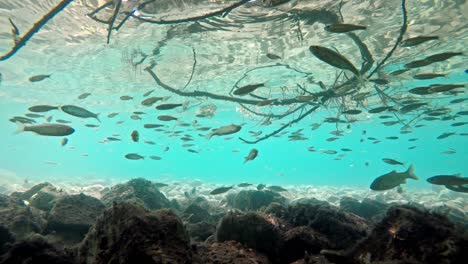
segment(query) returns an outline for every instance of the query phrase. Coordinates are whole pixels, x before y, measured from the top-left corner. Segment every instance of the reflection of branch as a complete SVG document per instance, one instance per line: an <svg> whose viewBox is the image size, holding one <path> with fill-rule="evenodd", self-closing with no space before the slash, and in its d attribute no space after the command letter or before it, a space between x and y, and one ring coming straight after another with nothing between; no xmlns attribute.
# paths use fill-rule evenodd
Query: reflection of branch
<svg viewBox="0 0 468 264"><path fill-rule="evenodd" d="M108 31L107 40L107 44L111 43L110 42L111 33L113 29L115 21L121 6L122 0L116 0L117 2L117 4L114 10L114 12L111 18L108 23Z"/></svg>
<svg viewBox="0 0 468 264"><path fill-rule="evenodd" d="M234 9L237 8L250 1L251 0L242 0L229 6L223 9L210 13L198 16L187 18L171 20L154 20L140 17L133 14L129 15L143 22L144 22L156 24L176 24L188 22L192 22L216 16L220 16L220 15L224 17L228 14Z"/></svg>
<svg viewBox="0 0 468 264"><path fill-rule="evenodd" d="M0 61L6 60L10 58L25 45L28 40L32 38L32 36L38 32L43 26L47 24L47 22L60 12L69 4L74 0L63 0L56 6L52 9L38 21L34 24L32 28L22 37L21 37L15 41L13 48L7 53L4 55L0 56Z"/></svg>
<svg viewBox="0 0 468 264"><path fill-rule="evenodd" d="M306 112L301 115L297 118L289 122L278 129L269 134L266 135L256 140L252 141L246 140L240 137L238 138L242 141L248 144L255 144L259 142L267 139L279 133L291 125L298 122L316 110L321 106L317 105L310 109Z"/></svg>
<svg viewBox="0 0 468 264"><path fill-rule="evenodd" d="M189 85L193 77L195 70L197 62L196 57L196 53L194 48L192 46L193 58L194 62L192 68L191 74L189 79L185 86L181 89L183 90Z"/></svg>
<svg viewBox="0 0 468 264"><path fill-rule="evenodd" d="M401 4L403 20L399 35L393 47L383 60L379 63L376 67L368 76L368 78L369 78L382 67L386 60L390 58L402 40L403 36L406 32L407 28L407 13L405 3L406 5L406 0L402 0Z"/></svg>

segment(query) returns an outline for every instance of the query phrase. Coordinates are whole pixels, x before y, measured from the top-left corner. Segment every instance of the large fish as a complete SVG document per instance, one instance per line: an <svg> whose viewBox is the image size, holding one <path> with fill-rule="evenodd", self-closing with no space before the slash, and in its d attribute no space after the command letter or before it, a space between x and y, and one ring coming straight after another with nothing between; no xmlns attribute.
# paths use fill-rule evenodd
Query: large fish
<svg viewBox="0 0 468 264"><path fill-rule="evenodd" d="M403 172L397 172L394 170L377 178L371 183L370 188L371 189L376 191L380 191L392 189L406 183L406 179L410 178L411 179L418 180L418 178L414 173L414 167L412 164L408 169L407 171Z"/></svg>
<svg viewBox="0 0 468 264"><path fill-rule="evenodd" d="M428 41L440 39L439 38L438 36L416 36L418 37L409 38L404 40L399 44L403 47L409 47L418 45Z"/></svg>
<svg viewBox="0 0 468 264"><path fill-rule="evenodd" d="M241 130L242 127L234 124L230 124L232 125L223 126L216 129L212 132L208 134L205 136L207 139L211 139L211 137L215 136L219 136L233 134Z"/></svg>
<svg viewBox="0 0 468 264"><path fill-rule="evenodd" d="M349 60L339 53L325 47L313 45L309 47L310 52L316 57L320 60L339 69L348 70L352 72L357 76L361 76L359 72L355 67Z"/></svg>
<svg viewBox="0 0 468 264"><path fill-rule="evenodd" d="M61 111L73 116L83 118L94 118L98 120L100 122L99 118L98 117L99 114L96 114L89 111L81 107L76 106L72 105L64 105L59 107Z"/></svg>
<svg viewBox="0 0 468 264"><path fill-rule="evenodd" d="M235 90L234 90L233 94L235 95L242 96L250 93L261 87L265 86L265 83L258 83L256 84L251 84L244 86L241 87Z"/></svg>
<svg viewBox="0 0 468 264"><path fill-rule="evenodd" d="M40 135L47 136L66 136L72 134L75 130L71 127L66 125L60 124L50 124L48 123L36 125L26 126L21 123L17 122L17 124L19 127L16 133L19 133L27 131L33 132Z"/></svg>
<svg viewBox="0 0 468 264"><path fill-rule="evenodd" d="M244 163L248 162L249 161L253 160L257 157L258 153L258 150L256 149L251 149L250 153L249 151L248 157L247 155L244 159Z"/></svg>
<svg viewBox="0 0 468 264"><path fill-rule="evenodd" d="M30 107L27 109L32 112L47 112L51 110L55 110L59 108L58 106L42 105L38 105Z"/></svg>
<svg viewBox="0 0 468 264"><path fill-rule="evenodd" d="M451 185L449 186L456 185L463 185L468 184L468 178L464 177L461 177L461 174L456 174L454 175L439 175L428 178L427 181L432 184L439 185Z"/></svg>

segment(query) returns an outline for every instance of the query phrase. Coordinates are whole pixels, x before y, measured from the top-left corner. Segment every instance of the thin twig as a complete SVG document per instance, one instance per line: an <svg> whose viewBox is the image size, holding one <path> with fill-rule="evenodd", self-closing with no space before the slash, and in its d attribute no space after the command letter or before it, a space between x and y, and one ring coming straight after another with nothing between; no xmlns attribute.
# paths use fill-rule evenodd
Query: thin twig
<svg viewBox="0 0 468 264"><path fill-rule="evenodd" d="M191 73L190 77L188 81L184 87L182 89L183 91L186 87L187 88L191 81L193 77L195 70L197 62L195 49L192 46L193 58L193 62L194 60Z"/></svg>
<svg viewBox="0 0 468 264"><path fill-rule="evenodd" d="M107 44L111 43L110 42L111 35L112 31L114 28L114 24L119 11L121 6L122 0L116 0L117 2L117 4L114 10L114 12L109 22L108 31L107 40Z"/></svg>

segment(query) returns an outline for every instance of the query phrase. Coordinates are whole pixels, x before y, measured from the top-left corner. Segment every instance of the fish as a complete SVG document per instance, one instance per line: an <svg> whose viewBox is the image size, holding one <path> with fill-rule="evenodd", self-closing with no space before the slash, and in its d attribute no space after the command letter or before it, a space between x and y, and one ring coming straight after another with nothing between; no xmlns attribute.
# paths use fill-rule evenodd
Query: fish
<svg viewBox="0 0 468 264"><path fill-rule="evenodd" d="M194 144L182 144L181 146L185 148L194 146Z"/></svg>
<svg viewBox="0 0 468 264"><path fill-rule="evenodd" d="M274 60L280 60L281 58L281 57L275 54L269 53L266 54L266 55L269 59Z"/></svg>
<svg viewBox="0 0 468 264"><path fill-rule="evenodd" d="M401 75L402 74L410 70L411 69L399 69L401 70L397 70L390 73L390 75L395 76Z"/></svg>
<svg viewBox="0 0 468 264"><path fill-rule="evenodd" d="M453 191L457 192L468 193L468 187L462 186L457 186L445 185L446 188Z"/></svg>
<svg viewBox="0 0 468 264"><path fill-rule="evenodd" d="M146 114L145 112L139 111L134 111L133 114L139 115Z"/></svg>
<svg viewBox="0 0 468 264"><path fill-rule="evenodd" d="M450 101L449 103L453 104L460 103L464 102L464 101L468 100L468 98L458 98L460 99L455 99Z"/></svg>
<svg viewBox="0 0 468 264"><path fill-rule="evenodd" d="M144 128L150 129L153 128L163 127L165 125L159 124L144 124Z"/></svg>
<svg viewBox="0 0 468 264"><path fill-rule="evenodd" d="M70 121L69 121L61 119L57 119L56 122L58 123L67 124L72 122Z"/></svg>
<svg viewBox="0 0 468 264"><path fill-rule="evenodd" d="M283 192L288 190L280 186L276 186L274 185L272 186L265 187L269 190L275 192Z"/></svg>
<svg viewBox="0 0 468 264"><path fill-rule="evenodd" d="M130 154L126 154L125 157L126 158L130 160L140 160L144 159L144 157L136 153L128 153Z"/></svg>
<svg viewBox="0 0 468 264"><path fill-rule="evenodd" d="M112 118L118 115L120 113L114 113L116 112L108 114L107 118L108 116L108 118Z"/></svg>
<svg viewBox="0 0 468 264"><path fill-rule="evenodd" d="M151 106L158 101L163 100L163 97L150 97L148 98L143 100L141 103L143 106Z"/></svg>
<svg viewBox="0 0 468 264"><path fill-rule="evenodd" d="M244 159L244 164L249 161L253 161L257 156L258 154L258 150L254 148L252 149L251 149L249 153Z"/></svg>
<svg viewBox="0 0 468 264"><path fill-rule="evenodd" d="M379 85L384 85L389 84L389 81L385 79L369 79L369 81Z"/></svg>
<svg viewBox="0 0 468 264"><path fill-rule="evenodd" d="M339 139L338 137L329 137L331 138L327 138L326 141L331 142L335 141Z"/></svg>
<svg viewBox="0 0 468 264"><path fill-rule="evenodd" d="M99 125L91 124L85 124L86 127L94 128L99 127Z"/></svg>
<svg viewBox="0 0 468 264"><path fill-rule="evenodd" d="M461 177L461 174L456 174L452 175L438 175L428 178L427 181L428 182L435 185L463 185L468 184L468 178L466 177Z"/></svg>
<svg viewBox="0 0 468 264"><path fill-rule="evenodd" d="M84 93L80 95L79 94L78 99L82 99L80 100L85 99L90 95L91 95L91 93Z"/></svg>
<svg viewBox="0 0 468 264"><path fill-rule="evenodd" d="M225 193L232 189L235 186L231 186L227 187L220 187L215 189L210 192L210 195L216 195L220 194Z"/></svg>
<svg viewBox="0 0 468 264"><path fill-rule="evenodd" d="M188 149L187 151L192 153L196 153L196 154L200 152L192 149Z"/></svg>
<svg viewBox="0 0 468 264"><path fill-rule="evenodd" d="M68 142L68 140L65 136L65 138L62 138L61 142L61 146L65 146Z"/></svg>
<svg viewBox="0 0 468 264"><path fill-rule="evenodd" d="M348 109L348 110L341 112L344 114L353 115L357 115L361 113L362 113L362 111L358 109Z"/></svg>
<svg viewBox="0 0 468 264"><path fill-rule="evenodd" d="M47 123L43 124L27 126L17 121L18 129L16 132L16 134L27 131L33 132L39 135L48 136L67 136L72 134L76 131L71 127L66 125L60 124L51 124Z"/></svg>
<svg viewBox="0 0 468 264"><path fill-rule="evenodd" d="M386 137L386 139L392 140L396 140L400 138L396 136L388 136L390 137Z"/></svg>
<svg viewBox="0 0 468 264"><path fill-rule="evenodd" d="M380 113L384 111L391 110L394 108L390 106L380 106L382 107L377 107L369 110L368 113Z"/></svg>
<svg viewBox="0 0 468 264"><path fill-rule="evenodd" d="M463 53L459 52L442 52L444 53L440 53L432 55L420 60L413 61L404 65L407 68L417 68L430 65L430 64L447 60L448 59L455 56L463 55Z"/></svg>
<svg viewBox="0 0 468 264"><path fill-rule="evenodd" d="M454 154L457 152L453 149L449 149L449 150L441 152L441 154L452 155L450 154Z"/></svg>
<svg viewBox="0 0 468 264"><path fill-rule="evenodd" d="M42 105L37 105L35 106L30 107L27 109L31 112L47 112L52 110L56 110L60 108L58 106Z"/></svg>
<svg viewBox="0 0 468 264"><path fill-rule="evenodd" d="M437 139L444 139L448 137L457 134L453 132L446 132L442 134L437 137Z"/></svg>
<svg viewBox="0 0 468 264"><path fill-rule="evenodd" d="M353 150L352 149L346 148L341 148L341 151L349 152Z"/></svg>
<svg viewBox="0 0 468 264"><path fill-rule="evenodd" d="M438 78L447 76L444 74L431 73L427 73L425 74L418 74L413 76L414 79L423 80Z"/></svg>
<svg viewBox="0 0 468 264"><path fill-rule="evenodd" d="M406 105L399 109L402 114L405 114L412 111L416 110L421 107L427 105L427 103L425 102L420 102L422 103L417 103Z"/></svg>
<svg viewBox="0 0 468 264"><path fill-rule="evenodd" d="M418 45L428 41L437 40L440 38L437 36L416 36L418 37L409 38L404 40L400 42L400 45L403 47L410 47Z"/></svg>
<svg viewBox="0 0 468 264"><path fill-rule="evenodd" d="M157 117L158 120L163 121L171 121L178 120L178 118L168 115L161 115Z"/></svg>
<svg viewBox="0 0 468 264"><path fill-rule="evenodd" d="M264 87L266 83L257 83L255 84L251 84L243 86L234 90L233 94L235 95L242 96L250 93L261 87Z"/></svg>
<svg viewBox="0 0 468 264"><path fill-rule="evenodd" d="M220 127L216 129L212 132L206 135L205 134L205 138L210 139L214 136L220 136L232 134L236 133L241 130L242 127L234 124L230 124L230 125Z"/></svg>
<svg viewBox="0 0 468 264"><path fill-rule="evenodd" d="M109 141L121 141L121 139L114 137L107 137L106 139Z"/></svg>
<svg viewBox="0 0 468 264"><path fill-rule="evenodd" d="M144 143L151 145L155 145L156 143L152 141L146 141L148 140L144 141Z"/></svg>
<svg viewBox="0 0 468 264"><path fill-rule="evenodd" d="M427 90L430 94L435 93L443 92L447 92L457 88L461 88L465 86L462 84L445 84L443 85L431 85L429 89Z"/></svg>
<svg viewBox="0 0 468 264"><path fill-rule="evenodd" d="M266 106L271 104L278 100L279 99L269 99L261 101L260 101L255 105L260 106Z"/></svg>
<svg viewBox="0 0 468 264"><path fill-rule="evenodd" d="M258 184L256 188L256 189L260 191L261 190L262 190L267 186L264 184Z"/></svg>
<svg viewBox="0 0 468 264"><path fill-rule="evenodd" d="M133 130L131 134L131 137L132 141L137 142L139 141L139 134L137 130Z"/></svg>
<svg viewBox="0 0 468 264"><path fill-rule="evenodd" d="M41 115L32 113L28 113L24 115L27 117L34 118L44 117L44 115Z"/></svg>
<svg viewBox="0 0 468 264"><path fill-rule="evenodd" d="M85 118L94 118L100 122L101 122L99 118L98 117L99 114L96 114L89 111L81 107L76 106L72 105L63 105L59 107L60 110L68 114L76 117Z"/></svg>
<svg viewBox="0 0 468 264"><path fill-rule="evenodd" d="M52 75L48 74L50 75L36 75L29 78L29 81L32 82L37 82L42 81L50 77Z"/></svg>
<svg viewBox="0 0 468 264"><path fill-rule="evenodd" d="M321 152L325 154L329 154L334 155L332 154L337 154L337 151L333 150L321 150Z"/></svg>
<svg viewBox="0 0 468 264"><path fill-rule="evenodd" d="M457 115L461 115L465 116L468 115L468 110L464 111L460 111L455 114Z"/></svg>
<svg viewBox="0 0 468 264"><path fill-rule="evenodd" d="M452 124L451 125L451 126L456 127L460 126L464 126L464 125L468 124L468 122L457 122Z"/></svg>
<svg viewBox="0 0 468 264"><path fill-rule="evenodd" d="M382 160L386 163L392 165L400 165L404 167L406 167L405 164L399 161L393 159L387 158L383 158Z"/></svg>
<svg viewBox="0 0 468 264"><path fill-rule="evenodd" d="M163 183L159 183L155 182L154 185L155 186L158 188L161 188L169 186L168 184Z"/></svg>
<svg viewBox="0 0 468 264"><path fill-rule="evenodd" d="M124 101L131 100L133 99L133 97L126 95L122 96L120 96L120 99Z"/></svg>
<svg viewBox="0 0 468 264"><path fill-rule="evenodd" d="M167 148L166 146L163 150L163 152L167 152L169 149L168 145Z"/></svg>
<svg viewBox="0 0 468 264"><path fill-rule="evenodd" d="M159 156L150 156L149 158L153 160L160 160L163 159Z"/></svg>
<svg viewBox="0 0 468 264"><path fill-rule="evenodd" d="M170 110L181 106L184 104L162 104L155 107L157 108L155 109L160 110Z"/></svg>
<svg viewBox="0 0 468 264"><path fill-rule="evenodd" d="M147 97L148 96L153 92L154 92L154 88L153 90L150 90L144 93L143 96L143 97Z"/></svg>
<svg viewBox="0 0 468 264"><path fill-rule="evenodd" d="M325 30L332 33L345 33L357 30L364 30L367 28L366 26L350 24L332 24L324 27Z"/></svg>
<svg viewBox="0 0 468 264"><path fill-rule="evenodd" d="M142 120L142 118L138 115L132 115L129 117L133 120Z"/></svg>
<svg viewBox="0 0 468 264"><path fill-rule="evenodd" d="M394 170L381 176L380 176L373 181L370 186L370 189L377 191L382 191L392 189L406 183L406 179L411 179L418 180L418 178L414 173L414 167L412 164L408 169L407 171L403 172L397 172Z"/></svg>
<svg viewBox="0 0 468 264"><path fill-rule="evenodd" d="M252 184L248 183L241 183L236 186L241 187L247 187L252 186Z"/></svg>
<svg viewBox="0 0 468 264"><path fill-rule="evenodd" d="M359 76L360 76L360 73L350 61L339 53L327 48L320 46L310 46L309 49L312 54L320 60L330 65L340 69L347 70L351 71L354 75Z"/></svg>

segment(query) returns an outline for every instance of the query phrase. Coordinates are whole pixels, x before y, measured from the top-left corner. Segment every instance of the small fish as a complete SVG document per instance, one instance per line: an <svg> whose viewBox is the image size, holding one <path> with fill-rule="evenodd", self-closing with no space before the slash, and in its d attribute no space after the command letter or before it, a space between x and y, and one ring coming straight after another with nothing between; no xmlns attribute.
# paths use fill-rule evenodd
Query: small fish
<svg viewBox="0 0 468 264"><path fill-rule="evenodd" d="M61 119L57 119L56 122L58 123L67 124L72 122L70 121L69 121Z"/></svg>
<svg viewBox="0 0 468 264"><path fill-rule="evenodd" d="M117 121L116 124L119 124L117 125L122 124L125 122L123 121Z"/></svg>
<svg viewBox="0 0 468 264"><path fill-rule="evenodd" d="M50 77L52 75L48 74L50 75L36 75L29 78L29 81L32 82L38 82L46 79Z"/></svg>
<svg viewBox="0 0 468 264"><path fill-rule="evenodd" d="M399 161L393 159L387 158L383 158L382 160L386 163L392 165L400 165L404 167L405 167L407 166L403 163Z"/></svg>
<svg viewBox="0 0 468 264"><path fill-rule="evenodd" d="M146 99L141 102L142 105L145 106L151 106L158 101L159 101L163 99L163 97L150 97Z"/></svg>
<svg viewBox="0 0 468 264"><path fill-rule="evenodd" d="M143 96L143 97L147 97L148 96L153 92L154 92L154 88L153 90L150 90L144 93Z"/></svg>
<svg viewBox="0 0 468 264"><path fill-rule="evenodd" d="M266 83L259 83L255 84L251 84L244 86L241 87L234 90L233 94L235 95L242 96L250 93L261 87L264 87Z"/></svg>
<svg viewBox="0 0 468 264"><path fill-rule="evenodd" d="M265 184L258 184L256 188L256 189L260 191L264 189L266 186Z"/></svg>
<svg viewBox="0 0 468 264"><path fill-rule="evenodd" d="M163 150L163 152L167 152L169 149L168 145L167 148L166 146Z"/></svg>
<svg viewBox="0 0 468 264"><path fill-rule="evenodd" d="M413 76L414 79L423 80L438 78L447 76L444 74L429 73L425 73L427 74L418 74Z"/></svg>
<svg viewBox="0 0 468 264"><path fill-rule="evenodd" d="M275 192L283 192L288 190L280 186L276 186L274 185L272 186L265 187L269 190Z"/></svg>
<svg viewBox="0 0 468 264"><path fill-rule="evenodd" d="M456 174L452 175L439 175L428 178L427 181L428 182L435 185L463 185L468 184L468 178L464 177L461 177L461 174Z"/></svg>
<svg viewBox="0 0 468 264"><path fill-rule="evenodd" d="M142 120L142 118L138 115L133 115L129 117L133 120Z"/></svg>
<svg viewBox="0 0 468 264"><path fill-rule="evenodd" d="M220 187L215 189L210 192L211 195L216 195L228 192L230 190L234 187L232 186L228 186L230 187Z"/></svg>
<svg viewBox="0 0 468 264"><path fill-rule="evenodd" d="M107 137L106 139L109 141L121 141L121 139L114 137Z"/></svg>
<svg viewBox="0 0 468 264"><path fill-rule="evenodd" d="M421 107L427 105L427 103L423 102L419 103L417 103L406 105L399 109L402 114L405 114L412 111L416 110Z"/></svg>
<svg viewBox="0 0 468 264"><path fill-rule="evenodd" d="M31 112L47 112L52 110L56 110L60 107L57 106L43 105L38 105L30 107L27 109Z"/></svg>
<svg viewBox="0 0 468 264"><path fill-rule="evenodd" d="M94 118L100 122L99 118L98 117L99 114L96 114L89 111L81 107L76 106L72 105L63 105L59 107L60 110L68 114L76 117L85 118Z"/></svg>
<svg viewBox="0 0 468 264"><path fill-rule="evenodd" d="M41 115L32 113L28 113L24 115L27 117L34 118L44 117L44 115Z"/></svg>
<svg viewBox="0 0 468 264"><path fill-rule="evenodd" d="M126 154L125 157L126 158L130 160L139 160L144 159L144 157L138 154L134 153L128 153L130 154Z"/></svg>
<svg viewBox="0 0 468 264"><path fill-rule="evenodd" d="M158 120L163 121L171 121L178 120L177 118L169 115L161 115L157 117Z"/></svg>
<svg viewBox="0 0 468 264"><path fill-rule="evenodd" d="M194 146L194 144L182 144L181 146L185 148Z"/></svg>
<svg viewBox="0 0 468 264"><path fill-rule="evenodd" d="M49 123L37 125L26 126L21 123L17 122L17 124L19 127L16 133L20 133L26 131L34 132L35 133L39 135L48 136L67 136L74 133L75 130L71 127L66 125L60 124L47 124Z"/></svg>
<svg viewBox="0 0 468 264"><path fill-rule="evenodd" d="M468 122L459 122L451 124L451 126L456 127L460 126L464 126L464 125L468 124Z"/></svg>
<svg viewBox="0 0 468 264"><path fill-rule="evenodd" d="M169 186L168 184L162 183L156 183L158 182L154 183L154 186L158 187L156 188L161 188Z"/></svg>
<svg viewBox="0 0 468 264"><path fill-rule="evenodd" d="M159 156L150 156L149 158L153 160L160 160L163 159Z"/></svg>
<svg viewBox="0 0 468 264"><path fill-rule="evenodd" d="M346 148L341 148L342 151L348 152L352 151L352 149Z"/></svg>
<svg viewBox="0 0 468 264"><path fill-rule="evenodd" d="M390 73L390 75L395 76L401 75L402 74L410 70L411 69L399 69L401 70L397 70Z"/></svg>
<svg viewBox="0 0 468 264"><path fill-rule="evenodd" d="M247 187L252 186L252 184L248 183L241 183L236 186L244 188Z"/></svg>
<svg viewBox="0 0 468 264"><path fill-rule="evenodd" d="M150 129L153 128L157 128L162 127L165 125L159 124L144 124L144 128Z"/></svg>
<svg viewBox="0 0 468 264"><path fill-rule="evenodd" d="M388 136L390 137L386 137L386 139L392 140L396 140L400 138L396 136Z"/></svg>
<svg viewBox="0 0 468 264"><path fill-rule="evenodd" d="M428 41L434 40L438 40L440 38L437 36L416 36L418 37L409 38L404 40L399 44L403 47L410 47L418 45Z"/></svg>
<svg viewBox="0 0 468 264"><path fill-rule="evenodd" d="M252 149L251 149L248 155L244 159L244 164L249 161L250 161L254 160L257 156L258 154L258 150L254 148Z"/></svg>
<svg viewBox="0 0 468 264"><path fill-rule="evenodd" d="M437 139L444 139L448 137L457 134L453 132L447 132L445 133L444 133L438 136Z"/></svg>
<svg viewBox="0 0 468 264"><path fill-rule="evenodd" d="M455 99L450 101L451 104L461 103L467 100L468 100L468 98L458 98L460 99Z"/></svg>
<svg viewBox="0 0 468 264"><path fill-rule="evenodd" d="M326 141L331 142L335 141L339 139L338 137L329 137L331 138L327 138Z"/></svg>
<svg viewBox="0 0 468 264"><path fill-rule="evenodd" d="M107 117L109 118L112 118L118 115L120 113L110 113L110 115L109 113Z"/></svg>
<svg viewBox="0 0 468 264"><path fill-rule="evenodd" d="M241 130L242 127L234 124L230 124L232 125L223 126L216 129L212 132L208 134L205 136L207 139L211 139L214 136L220 136L232 134L236 133Z"/></svg>
<svg viewBox="0 0 468 264"><path fill-rule="evenodd" d="M92 94L90 93L84 93L80 95L79 94L78 99L82 100L85 99L90 95Z"/></svg>
<svg viewBox="0 0 468 264"><path fill-rule="evenodd" d="M445 84L443 85L431 85L429 89L426 91L430 93L430 94L435 93L444 92L448 92L453 90L457 88L461 88L464 87L464 84Z"/></svg>
<svg viewBox="0 0 468 264"><path fill-rule="evenodd" d="M332 24L324 27L325 30L329 32L336 33L345 33L357 30L365 30L367 26L348 24Z"/></svg>
<svg viewBox="0 0 468 264"><path fill-rule="evenodd" d="M384 85L389 84L389 81L385 79L369 79L369 81L379 85Z"/></svg>
<svg viewBox="0 0 468 264"><path fill-rule="evenodd" d="M145 143L151 145L155 145L156 143L152 141L150 141L144 140L146 141L142 141Z"/></svg>
<svg viewBox="0 0 468 264"><path fill-rule="evenodd" d="M132 141L137 142L139 141L139 134L137 130L133 130L131 134L131 137Z"/></svg>
<svg viewBox="0 0 468 264"><path fill-rule="evenodd" d="M68 140L66 137L62 139L61 142L61 146L65 146L68 142Z"/></svg>
<svg viewBox="0 0 468 264"><path fill-rule="evenodd" d="M131 100L133 99L133 97L126 95L122 96L119 98L124 101Z"/></svg>
<svg viewBox="0 0 468 264"><path fill-rule="evenodd" d="M392 189L406 183L406 179L411 179L418 180L418 178L414 173L414 167L412 164L408 169L407 171L399 173L394 170L377 178L371 183L370 188L371 189L376 191L380 191Z"/></svg>
<svg viewBox="0 0 468 264"><path fill-rule="evenodd" d="M407 148L410 150L417 148L415 147L417 146L412 146Z"/></svg>
<svg viewBox="0 0 468 264"><path fill-rule="evenodd" d="M309 49L312 54L320 60L330 65L340 69L352 71L351 72L355 74L353 75L360 76L359 72L351 62L346 58L340 54L330 49L324 47L318 46L310 46Z"/></svg>
<svg viewBox="0 0 468 264"><path fill-rule="evenodd" d="M461 115L465 116L468 115L468 110L466 111L460 111L455 114L457 115Z"/></svg>
<svg viewBox="0 0 468 264"><path fill-rule="evenodd" d="M393 109L393 107L389 106L380 106L382 107L377 107L372 109L367 112L371 113L381 113L381 112Z"/></svg>
<svg viewBox="0 0 468 264"><path fill-rule="evenodd" d="M361 113L362 113L362 111L358 109L351 109L341 112L344 114L353 115L357 115Z"/></svg>
<svg viewBox="0 0 468 264"><path fill-rule="evenodd" d="M139 111L134 111L133 114L138 115L142 115L147 113L140 111Z"/></svg>
<svg viewBox="0 0 468 264"><path fill-rule="evenodd" d="M279 60L282 58L279 56L271 53L267 53L266 55L269 59L274 60Z"/></svg>
<svg viewBox="0 0 468 264"><path fill-rule="evenodd" d="M186 151L197 154L198 153L200 152L192 149L189 149Z"/></svg>
<svg viewBox="0 0 468 264"><path fill-rule="evenodd" d="M99 127L99 125L91 124L85 124L86 127L94 128Z"/></svg>
<svg viewBox="0 0 468 264"><path fill-rule="evenodd" d="M181 106L184 104L162 104L155 107L157 108L155 109L160 110L170 110Z"/></svg>
<svg viewBox="0 0 468 264"><path fill-rule="evenodd" d="M327 154L334 155L332 154L337 154L337 151L333 150L321 150L322 153Z"/></svg>

